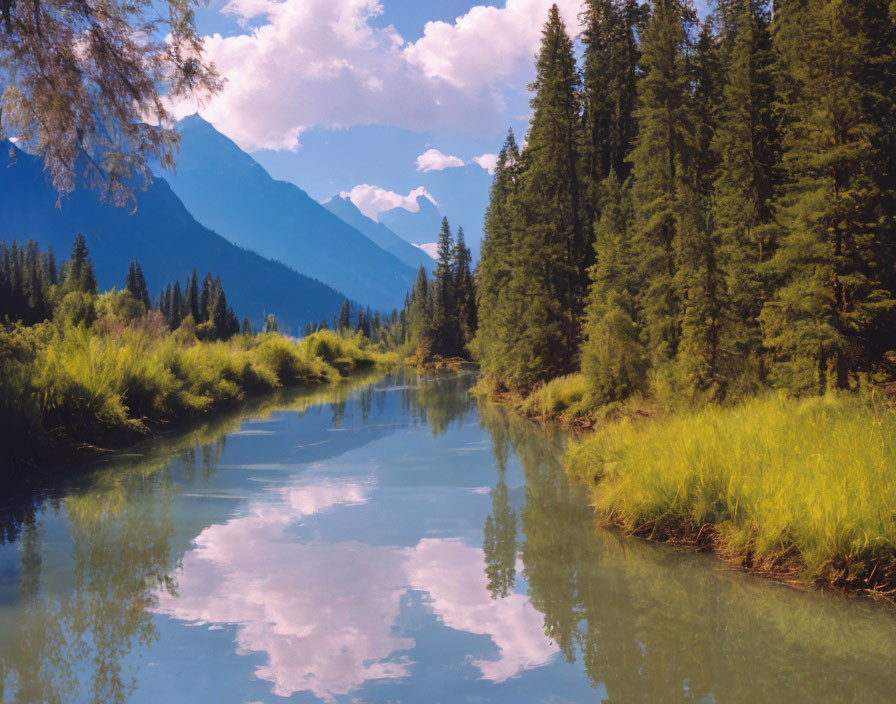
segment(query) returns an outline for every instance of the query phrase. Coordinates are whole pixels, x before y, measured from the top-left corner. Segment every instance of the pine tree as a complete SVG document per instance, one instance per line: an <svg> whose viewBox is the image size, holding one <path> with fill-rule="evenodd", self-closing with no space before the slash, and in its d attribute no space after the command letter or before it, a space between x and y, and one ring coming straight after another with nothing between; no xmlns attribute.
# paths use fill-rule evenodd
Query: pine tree
<svg viewBox="0 0 896 704"><path fill-rule="evenodd" d="M196 322L197 324L209 321L212 307L214 302L213 297L214 281L210 272L207 272L203 282L199 300L199 317Z"/></svg>
<svg viewBox="0 0 896 704"><path fill-rule="evenodd" d="M893 244L885 240L893 232L882 225L880 206L882 198L876 175L880 162L892 157L875 152L868 110L871 97L866 70L880 57L871 52L884 50L869 34L868 10L883 9L881 2L865 1L847 4L836 0L820 0L810 3L786 2L776 16L775 45L788 81L785 94L787 131L783 144L788 183L778 211L786 232L772 263L785 282L763 312L768 344L775 350L780 363L775 370L776 380L793 388L848 388L853 373L867 367L869 334L894 307L893 293L884 288L878 255Z"/></svg>
<svg viewBox="0 0 896 704"><path fill-rule="evenodd" d="M684 199L683 192L692 187L696 148L695 125L686 60L690 49L690 31L696 16L686 0L657 0L643 33L641 44L643 78L639 80L637 117L640 130L631 156L634 180L633 197L637 220L635 232L641 286L639 296L640 323L649 360L654 370L661 370L677 357L684 293L676 287L677 264L688 253L681 250L680 231Z"/></svg>
<svg viewBox="0 0 896 704"><path fill-rule="evenodd" d="M457 240L452 254L453 286L455 293L459 343L460 348L466 347L473 339L477 328L476 291L471 267L472 257L470 250L466 245L463 227L458 227ZM458 353L463 351L459 348Z"/></svg>
<svg viewBox="0 0 896 704"><path fill-rule="evenodd" d="M351 328L351 311L349 302L346 298L343 303L339 312L338 321L336 328L340 333Z"/></svg>
<svg viewBox="0 0 896 704"><path fill-rule="evenodd" d="M774 253L776 232L773 204L780 180L779 169L780 145L773 72L769 4L767 0L729 0L724 21L730 47L727 59L727 79L713 145L720 160L714 186L714 220L720 239L720 264L726 292L726 325L734 353L732 361L742 374L752 365L758 379L763 375L760 363L762 335L759 318L763 305L771 297L772 285L766 265Z"/></svg>
<svg viewBox="0 0 896 704"><path fill-rule="evenodd" d="M507 310L513 312L501 330L503 359L492 361L500 380L516 387L527 388L541 381L573 370L577 364L582 315L587 287L587 272L593 252L584 222L579 146L580 140L579 82L572 44L555 4L542 31L542 43L536 69L536 79L531 88L535 94L531 103L534 111L528 135L528 144L522 155L522 168L517 192L511 200L513 240Z"/></svg>
<svg viewBox="0 0 896 704"><path fill-rule="evenodd" d="M170 324L172 329L179 327L185 316L184 311L184 302L179 282L176 281L172 290L169 307L170 313Z"/></svg>
<svg viewBox="0 0 896 704"><path fill-rule="evenodd" d="M432 318L430 305L429 284L425 268L421 265L411 296L408 311L408 341L414 345L418 354L428 358L432 344Z"/></svg>
<svg viewBox="0 0 896 704"><path fill-rule="evenodd" d="M78 233L74 241L65 284L65 292L78 291L95 295L97 286L96 279L92 263L89 257L89 253L83 233Z"/></svg>
<svg viewBox="0 0 896 704"><path fill-rule="evenodd" d="M201 322L200 309L200 305L198 285L198 279L195 267L192 271L186 290L185 299L185 313L192 316L196 323Z"/></svg>
<svg viewBox="0 0 896 704"><path fill-rule="evenodd" d="M599 205L602 215L596 227L596 243L597 261L590 271L591 282L582 352L582 370L595 401L604 404L622 400L639 391L645 390L647 363L636 322L637 314L635 303L638 291L638 283L631 243L631 235L634 219L630 189L621 184L615 172L611 172L600 188L603 198Z"/></svg>
<svg viewBox="0 0 896 704"><path fill-rule="evenodd" d="M49 285L56 285L59 281L57 264L53 247L48 245L45 262L45 279Z"/></svg>
<svg viewBox="0 0 896 704"><path fill-rule="evenodd" d="M632 114L635 106L639 53L636 36L636 29L643 13L636 0L585 0L581 19L585 28L581 38L584 48L583 87L583 120L585 129L584 154L587 178L590 182L592 210L596 210L597 186L614 171L623 183L631 170L627 160L636 131L636 124Z"/></svg>
<svg viewBox="0 0 896 704"><path fill-rule="evenodd" d="M510 343L510 321L513 316L507 294L511 272L513 215L510 202L516 191L520 154L511 129L499 154L484 223L484 237L478 269L477 305L478 327L472 346L475 357L485 371L498 378L504 377L503 366L507 356L505 352Z"/></svg>
<svg viewBox="0 0 896 704"><path fill-rule="evenodd" d="M455 354L458 346L457 321L455 310L455 295L452 265L454 249L454 241L447 218L443 218L437 245L437 262L432 289L432 324L434 340L434 353L449 356Z"/></svg>

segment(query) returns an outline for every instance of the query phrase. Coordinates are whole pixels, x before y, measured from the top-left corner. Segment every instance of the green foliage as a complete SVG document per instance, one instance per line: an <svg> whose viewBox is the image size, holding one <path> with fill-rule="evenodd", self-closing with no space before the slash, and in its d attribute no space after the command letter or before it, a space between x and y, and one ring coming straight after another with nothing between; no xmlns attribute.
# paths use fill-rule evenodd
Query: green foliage
<svg viewBox="0 0 896 704"><path fill-rule="evenodd" d="M92 294L80 291L72 291L63 297L54 313L54 319L58 321L63 325L75 327L81 325L89 327L95 322L97 317L96 306L96 297Z"/></svg>
<svg viewBox="0 0 896 704"><path fill-rule="evenodd" d="M0 333L0 419L11 432L3 434L2 453L6 466L41 452L76 443L102 443L110 434L146 434L153 423L199 413L243 400L247 394L270 390L286 385L332 383L356 369L397 361L394 356L382 354L362 340L343 339L331 332L317 333L297 344L275 333L252 338L238 336L229 341L198 342L186 327L192 315L172 334L157 313L129 320L128 324L114 325L112 321L128 321L117 313L119 302L131 300L122 307L140 306L127 292L105 294L99 307L104 314L93 328L51 322ZM65 299L88 295L73 291Z"/></svg>
<svg viewBox="0 0 896 704"><path fill-rule="evenodd" d="M877 559L891 554L896 537L891 507L896 504L896 454L890 439L896 431L896 415L862 397L835 394L798 401L773 395L728 408L713 407L659 421L625 421L599 429L594 436L572 446L567 456L570 473L588 482L598 513L630 529L695 533L706 524L715 524L722 547L738 555L749 555L757 569L785 567L796 561L808 578L867 577Z"/></svg>

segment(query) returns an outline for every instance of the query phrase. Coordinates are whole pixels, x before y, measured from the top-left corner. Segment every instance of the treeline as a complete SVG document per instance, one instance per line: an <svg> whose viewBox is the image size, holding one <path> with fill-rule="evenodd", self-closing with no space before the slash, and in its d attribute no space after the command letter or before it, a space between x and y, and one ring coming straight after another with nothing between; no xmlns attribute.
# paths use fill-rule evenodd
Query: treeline
<svg viewBox="0 0 896 704"><path fill-rule="evenodd" d="M474 274L471 267L472 255L466 244L463 229L458 227L456 240L447 218L443 218L437 245L437 265L431 281L424 267L420 267L414 287L406 296L403 308L384 315L369 308L355 307L346 299L332 322L332 329L343 335L361 335L387 349L400 350L425 364L436 358L468 357L468 347L477 330L476 286ZM319 324L309 323L305 331L306 335L328 328L328 324L324 320Z"/></svg>
<svg viewBox="0 0 896 704"><path fill-rule="evenodd" d="M851 388L883 374L887 353L893 349L896 279L896 15L889 0L777 0L773 12L769 0L718 0L703 23L689 0L588 0L583 4L582 66L556 6L550 10L537 63L531 121L524 149L509 135L501 152L487 212L477 298L480 327L472 346L485 371L500 385L524 391L555 377L582 370L595 403L610 403L638 393L676 394L715 400L771 384L799 391Z"/></svg>
<svg viewBox="0 0 896 704"><path fill-rule="evenodd" d="M457 357L466 355L467 347L475 335L478 324L474 278L471 268L471 253L465 242L463 229L458 227L456 241L446 217L442 224L437 244L437 265L431 281L428 277L425 268L421 266L414 288L406 298L404 307L398 316L396 338L403 340L419 360L425 362L435 357Z"/></svg>
<svg viewBox="0 0 896 704"><path fill-rule="evenodd" d="M28 327L49 320L76 325L83 323L89 327L98 317L97 305L109 304L120 317L133 319L156 310L172 332L185 324L200 341L226 340L239 333L251 334L252 330L248 318L241 326L232 308L228 304L220 278L207 273L200 290L195 268L187 281L184 295L179 282L168 285L152 304L143 272L137 259L131 261L122 290L105 294L106 300L100 301L97 294L97 281L85 238L79 232L74 241L70 260L58 264L52 246L43 252L32 239L21 245L15 240L9 245L0 241L0 318L9 325L18 322Z"/></svg>

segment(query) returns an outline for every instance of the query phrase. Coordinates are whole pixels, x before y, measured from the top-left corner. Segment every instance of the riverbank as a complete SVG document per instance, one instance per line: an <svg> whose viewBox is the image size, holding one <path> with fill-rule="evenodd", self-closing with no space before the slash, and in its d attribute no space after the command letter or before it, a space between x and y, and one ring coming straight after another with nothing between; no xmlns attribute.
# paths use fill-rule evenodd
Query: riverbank
<svg viewBox="0 0 896 704"><path fill-rule="evenodd" d="M0 423L4 429L0 443L0 471L6 473L27 471L29 466L46 458L98 451L99 447L124 447L148 436L161 427L236 406L249 397L281 388L332 384L360 369L398 362L397 356L382 353L363 339L341 337L329 331L318 332L295 343L278 334L238 335L227 341L204 342L148 324L149 318L101 330L47 323L0 332Z"/></svg>
<svg viewBox="0 0 896 704"><path fill-rule="evenodd" d="M896 603L896 449L896 415L882 403L858 395L840 394L794 400L772 394L731 407L711 407L658 419L629 418L599 427L594 433L571 444L565 459L569 474L587 484L599 519L640 537L713 549L723 558L746 570L794 583L828 585L848 591L860 591Z"/></svg>

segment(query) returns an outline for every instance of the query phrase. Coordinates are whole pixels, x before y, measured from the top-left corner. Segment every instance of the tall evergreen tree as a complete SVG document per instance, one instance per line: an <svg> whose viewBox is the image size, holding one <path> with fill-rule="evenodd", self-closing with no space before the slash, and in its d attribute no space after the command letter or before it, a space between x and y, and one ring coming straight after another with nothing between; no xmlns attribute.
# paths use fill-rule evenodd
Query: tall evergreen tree
<svg viewBox="0 0 896 704"><path fill-rule="evenodd" d="M557 7L553 4L542 33L541 49L537 62L532 103L533 111L517 192L511 202L513 209L511 275L508 287L508 306L515 314L498 333L504 337L502 348L504 358L496 361L500 379L518 387L530 387L538 382L572 370L577 364L582 315L587 287L587 272L592 256L591 237L584 224L580 154L580 117L579 84L572 44Z"/></svg>
<svg viewBox="0 0 896 704"><path fill-rule="evenodd" d="M346 298L341 306L338 318L338 322L336 328L340 333L351 328L351 311L349 302Z"/></svg>
<svg viewBox="0 0 896 704"><path fill-rule="evenodd" d="M591 280L582 353L582 370L595 400L601 404L622 400L645 388L647 364L636 321L637 317L636 303L638 291L638 283L631 237L634 219L630 189L621 183L614 171L600 187L604 198L600 204L601 217L596 228L597 261L590 271Z"/></svg>
<svg viewBox="0 0 896 704"><path fill-rule="evenodd" d="M477 302L478 326L473 345L474 354L484 370L497 377L501 377L507 348L511 344L510 321L514 315L511 311L511 302L508 298L508 285L511 275L513 210L511 200L517 188L520 153L511 129L499 154L484 223L484 236L478 270Z"/></svg>
<svg viewBox="0 0 896 704"><path fill-rule="evenodd" d="M893 244L885 241L892 232L882 225L882 196L876 174L880 163L893 157L876 153L868 111L870 87L866 71L884 50L869 34L868 11L885 9L882 0L845 3L839 0L819 0L809 3L787 2L776 15L775 45L789 82L785 95L787 130L783 144L788 184L778 212L786 231L772 264L785 281L763 313L768 343L778 355L777 380L792 387L848 388L851 374L867 366L869 333L894 306L893 293L883 286L884 273L878 255Z"/></svg>
<svg viewBox="0 0 896 704"><path fill-rule="evenodd" d="M762 334L759 318L764 303L770 298L772 285L766 265L774 253L776 230L773 205L779 183L780 143L775 94L768 0L728 0L724 22L730 47L727 58L727 77L719 119L712 146L719 160L714 187L714 221L720 237L720 263L726 291L727 310L726 323L734 355L732 360L742 373L751 365L760 379L763 373L760 363Z"/></svg>
<svg viewBox="0 0 896 704"><path fill-rule="evenodd" d="M192 316L196 323L201 322L200 309L200 305L197 273L195 268L194 268L188 281L185 297L185 314Z"/></svg>
<svg viewBox="0 0 896 704"><path fill-rule="evenodd" d="M475 334L477 327L476 294L474 278L471 270L472 256L470 250L466 245L463 227L458 227L456 244L452 256L452 266L454 274L454 286L456 305L456 312L459 329L460 347L463 348L471 342ZM459 348L458 353L464 351Z"/></svg>
<svg viewBox="0 0 896 704"><path fill-rule="evenodd" d="M581 19L584 26L582 41L584 48L583 87L583 116L585 128L584 154L587 177L590 182L593 202L597 197L596 187L614 171L623 183L631 170L627 160L636 131L636 124L632 114L635 107L639 52L636 35L642 12L637 0L585 0Z"/></svg>
<svg viewBox="0 0 896 704"><path fill-rule="evenodd" d="M683 292L676 287L677 264L686 253L680 249L684 191L692 187L696 148L695 127L687 63L695 14L687 0L657 0L643 33L641 44L643 78L639 81L637 117L640 129L631 157L635 182L633 187L634 205L637 218L635 235L638 246L637 256L641 283L639 296L640 320L649 359L654 369L660 369L675 359L681 334L680 326L683 306Z"/></svg>
<svg viewBox="0 0 896 704"><path fill-rule="evenodd" d="M458 343L454 280L452 269L452 262L454 251L454 241L447 218L443 218L442 224L437 244L437 265L432 286L432 322L434 341L434 353L445 355L452 355L457 351Z"/></svg>

